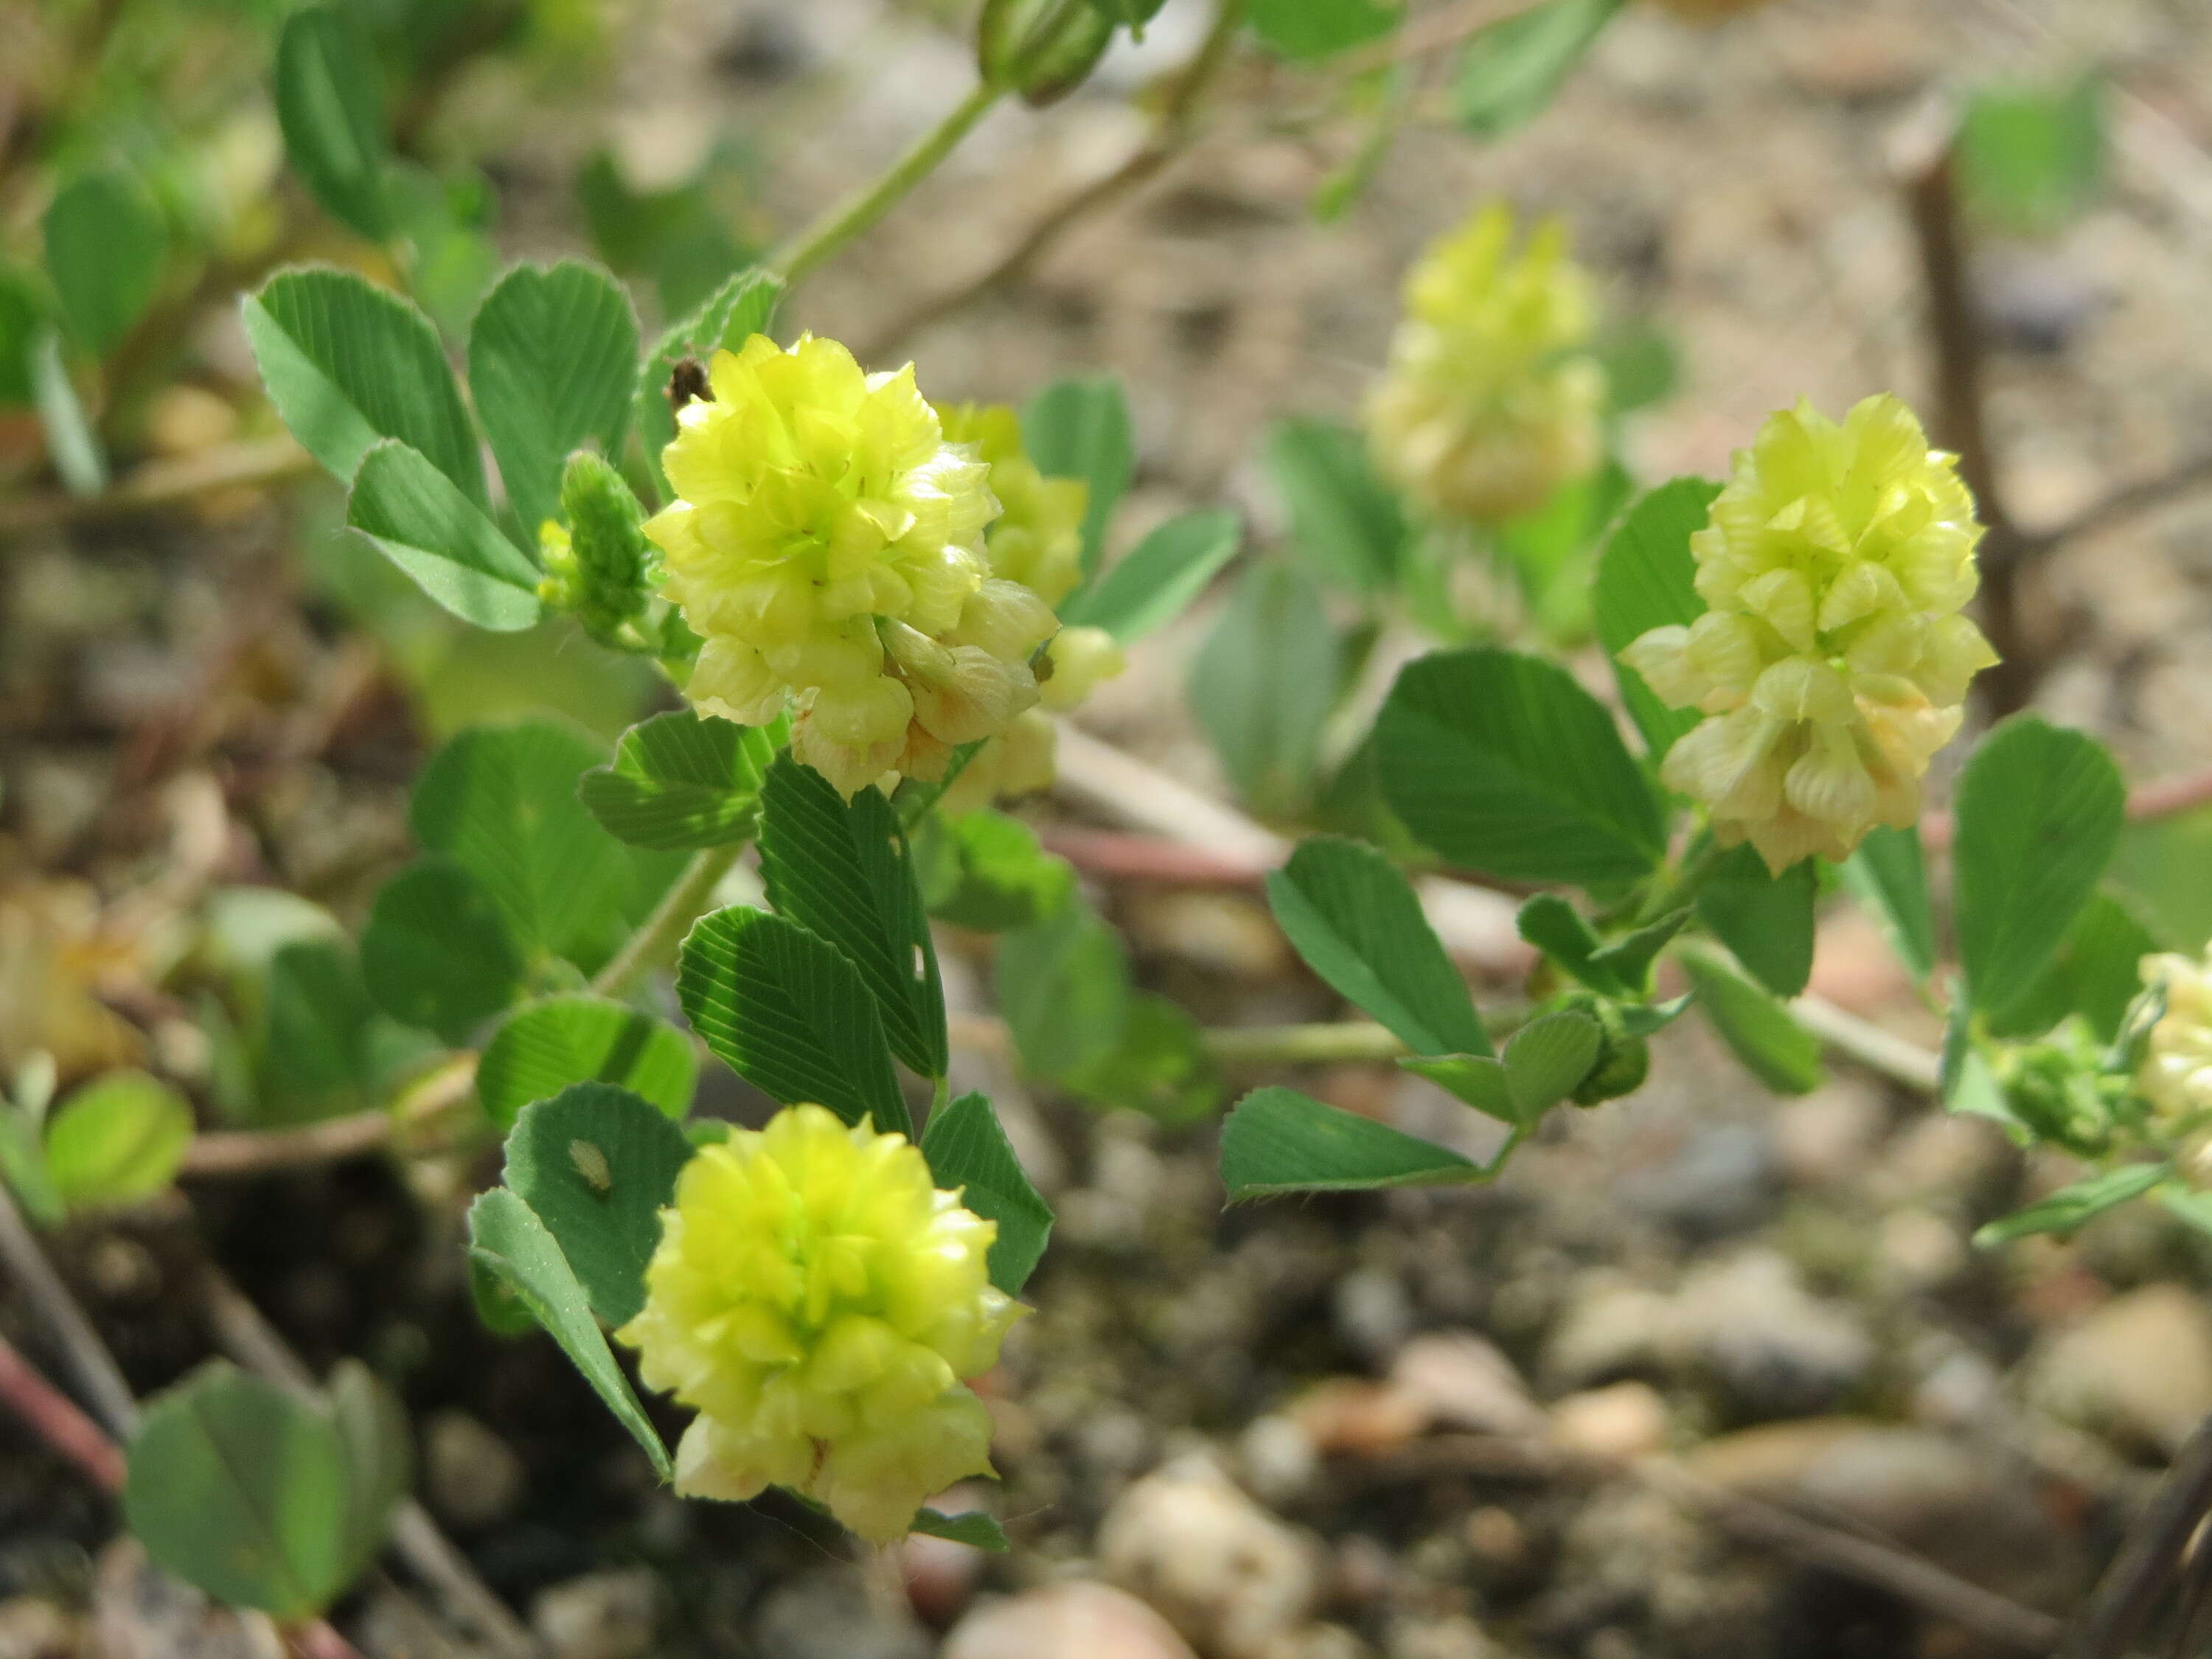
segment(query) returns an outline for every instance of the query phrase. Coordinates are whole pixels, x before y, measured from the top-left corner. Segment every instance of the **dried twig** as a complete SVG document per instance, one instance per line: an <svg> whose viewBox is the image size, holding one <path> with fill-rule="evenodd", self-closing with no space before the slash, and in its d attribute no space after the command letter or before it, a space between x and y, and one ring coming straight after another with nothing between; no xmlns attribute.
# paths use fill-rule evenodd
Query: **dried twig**
<svg viewBox="0 0 2212 1659"><path fill-rule="evenodd" d="M0 1336L0 1399L49 1446L74 1463L106 1492L120 1492L125 1475L125 1463L118 1447L90 1418L25 1359L15 1347Z"/></svg>
<svg viewBox="0 0 2212 1659"><path fill-rule="evenodd" d="M389 1143L394 1122L389 1111L372 1109L294 1128L259 1131L218 1131L198 1133L188 1147L179 1171L183 1177L234 1176L331 1162L365 1154Z"/></svg>
<svg viewBox="0 0 2212 1659"><path fill-rule="evenodd" d="M109 1430L126 1438L137 1424L138 1413L135 1398L118 1366L88 1319L51 1265L4 1182L0 1182L0 1259L65 1353L80 1387Z"/></svg>
<svg viewBox="0 0 2212 1659"><path fill-rule="evenodd" d="M1958 453L1960 475L1974 495L1985 532L1980 550L1982 625L2001 660L1978 678L1976 689L1993 720L2027 706L2041 672L2020 610L2023 541L2001 493L1986 428L1982 371L1985 354L1969 285L1951 145L1947 138L1940 151L1913 170L1906 183L1906 197L1927 294L1929 341L1935 359L1936 404L1931 426L1937 441Z"/></svg>
<svg viewBox="0 0 2212 1659"><path fill-rule="evenodd" d="M2010 1648L2046 1654L2063 1632L2060 1620L1972 1583L1863 1526L1821 1521L1779 1502L1741 1492L1697 1475L1674 1457L1657 1455L1617 1461L1567 1450L1541 1435L1462 1434L1428 1435L1386 1456L1364 1459L1353 1467L1379 1482L1422 1481L1452 1475L1534 1482L1628 1479L1644 1485L1745 1541L1762 1544L1824 1571L1875 1587L1936 1616Z"/></svg>
<svg viewBox="0 0 2212 1659"><path fill-rule="evenodd" d="M2121 1659L2180 1572L2188 1543L2212 1510L2212 1419L2207 1419L2185 1444L2146 1510L2140 1516L2057 1652L2057 1659Z"/></svg>
<svg viewBox="0 0 2212 1659"><path fill-rule="evenodd" d="M190 456L145 464L108 490L85 496L52 491L0 504L0 538L70 524L120 518L173 506L226 489L274 483L313 471L317 463L288 435L217 446Z"/></svg>
<svg viewBox="0 0 2212 1659"><path fill-rule="evenodd" d="M2021 535L2020 551L2023 559L2047 556L2069 542L2096 533L2168 506L2182 496L2212 486L2212 453L2191 459L2166 472L2121 486L2060 523Z"/></svg>
<svg viewBox="0 0 2212 1659"><path fill-rule="evenodd" d="M2063 1628L2059 1620L1959 1577L1925 1559L1870 1536L1815 1522L1780 1504L1728 1489L1695 1476L1672 1459L1642 1460L1630 1470L1639 1480L1701 1514L1741 1540L1768 1545L1816 1566L1888 1592L1917 1607L2008 1647L2039 1655L2049 1652Z"/></svg>

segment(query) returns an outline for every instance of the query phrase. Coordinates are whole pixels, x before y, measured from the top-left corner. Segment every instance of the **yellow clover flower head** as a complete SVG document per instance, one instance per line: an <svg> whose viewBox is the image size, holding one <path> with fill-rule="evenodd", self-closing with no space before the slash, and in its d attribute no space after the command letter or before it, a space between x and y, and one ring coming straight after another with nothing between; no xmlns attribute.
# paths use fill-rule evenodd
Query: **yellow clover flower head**
<svg viewBox="0 0 2212 1659"><path fill-rule="evenodd" d="M777 1484L816 1499L855 1534L879 1542L901 1537L927 1498L964 1477L990 1474L991 1418L963 1381L995 1364L1004 1332L1026 1310L989 1284L985 1261L998 1229L935 1187L921 1153L902 1136L844 1124L821 1105L797 1104L778 1114L765 1128L703 1147L682 1170L647 1277L647 1305L617 1336L639 1352L641 1378L699 1411L677 1451L677 1491L684 1495L744 1501Z"/></svg>
<svg viewBox="0 0 2212 1659"><path fill-rule="evenodd" d="M1589 279L1568 256L1565 230L1555 220L1540 224L1516 252L1512 212L1494 203L1433 245L1407 275L1404 315L1392 339L1386 374L1370 397L1365 411L1370 447L1385 471L1432 513L1485 522L1505 520L1538 506L1561 484L1592 471L1601 457L1601 414L1606 389L1604 372L1587 352L1594 313Z"/></svg>
<svg viewBox="0 0 2212 1659"><path fill-rule="evenodd" d="M2165 1011L2149 1033L2148 1048L2136 1075L2137 1087L2152 1108L2154 1117L2168 1133L2203 1121L2212 1113L2212 951L2203 962L2173 953L2145 957L2139 968L2145 988L2160 988L2165 993Z"/></svg>
<svg viewBox="0 0 2212 1659"><path fill-rule="evenodd" d="M1026 453L1016 411L1006 406L970 404L938 408L948 441L971 444L989 466L989 485L1004 509L988 531L987 553L994 576L1019 583L1056 607L1077 586L1082 576L1082 526L1089 494L1084 480L1045 476ZM1000 799L1048 788L1054 779L1055 728L1044 713L1024 711L971 759L941 798L946 811L976 810ZM1126 662L1117 643L1103 629L1064 627L1047 644L1043 660L1035 665L1042 708L1062 714L1078 707L1097 684L1121 672Z"/></svg>
<svg viewBox="0 0 2212 1659"><path fill-rule="evenodd" d="M988 556L994 575L1021 583L1055 608L1073 591L1081 578L1082 526L1088 502L1088 485L1080 479L1046 477L1026 452L1016 412L1006 405L966 404L936 407L947 442L971 446L987 465L988 485L1002 510L988 531Z"/></svg>
<svg viewBox="0 0 2212 1659"><path fill-rule="evenodd" d="M686 692L705 711L757 726L794 707L793 750L848 795L890 770L938 777L953 745L999 729L1037 698L1030 659L1056 628L1050 605L1024 585L994 574L985 551L985 527L999 512L987 463L970 447L946 441L939 419L916 387L913 368L866 374L841 343L805 335L787 349L755 335L738 352L717 351L707 371L711 396L685 404L663 465L678 499L644 526L665 558L666 589L703 643Z"/></svg>
<svg viewBox="0 0 2212 1659"><path fill-rule="evenodd" d="M1810 854L1844 860L1877 823L1908 827L1919 817L1920 781L1933 755L1958 731L1968 682L1996 655L1962 609L1976 591L1975 548L1983 532L1952 455L1931 450L1918 421L1900 400L1886 393L1861 401L1839 426L1804 404L1770 417L1750 448L1735 453L1732 480L1713 503L1709 524L1691 538L1698 591L1709 610L1692 625L1652 629L1620 653L1667 703L1712 715L1672 745L1661 772L1668 786L1706 805L1723 845L1749 840L1776 873Z"/></svg>

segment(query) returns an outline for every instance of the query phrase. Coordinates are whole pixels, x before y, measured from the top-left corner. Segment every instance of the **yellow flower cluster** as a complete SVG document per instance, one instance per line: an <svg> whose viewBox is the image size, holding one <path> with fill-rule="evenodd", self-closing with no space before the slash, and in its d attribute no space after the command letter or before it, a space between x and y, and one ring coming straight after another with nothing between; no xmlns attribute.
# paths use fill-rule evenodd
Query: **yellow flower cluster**
<svg viewBox="0 0 2212 1659"><path fill-rule="evenodd" d="M2171 1134L2212 1116L2212 954L2201 962L2175 953L2145 957L2140 967L2145 988L2163 988L2165 1012L2149 1032L2148 1049L2136 1074L2137 1085L2161 1128Z"/></svg>
<svg viewBox="0 0 2212 1659"><path fill-rule="evenodd" d="M1405 283L1405 313L1392 340L1387 372L1369 398L1366 415L1370 446L1382 470L1433 514L1487 523L1504 520L1537 507L1563 483L1592 471L1601 453L1601 413L1607 387L1602 369L1588 353L1593 308L1587 276L1568 257L1564 228L1554 221L1540 225L1516 253L1510 210L1492 204L1434 245L1414 266Z"/></svg>
<svg viewBox="0 0 2212 1659"><path fill-rule="evenodd" d="M684 1495L744 1501L778 1484L818 1501L854 1533L880 1542L902 1536L925 1500L964 1477L990 1474L991 1418L963 1381L995 1364L1003 1334L1026 1310L989 1285L985 1261L998 1229L935 1187L921 1153L902 1136L843 1124L820 1105L799 1104L781 1112L765 1127L702 1148L683 1170L647 1275L647 1306L617 1337L640 1352L640 1376L700 1412L678 1445L676 1489Z"/></svg>
<svg viewBox="0 0 2212 1659"><path fill-rule="evenodd" d="M1962 609L1978 586L1974 553L1982 532L1952 455L1931 450L1917 417L1893 395L1863 399L1838 426L1802 404L1767 420L1691 544L1706 613L1690 626L1653 629L1620 653L1666 703L1711 714L1669 749L1661 775L1668 786L1706 805L1723 844L1750 841L1776 873L1810 854L1844 860L1877 823L1908 827L1919 817L1920 781L1932 757L1958 730L1968 682L1996 656Z"/></svg>
<svg viewBox="0 0 2212 1659"><path fill-rule="evenodd" d="M989 468L988 483L1003 510L987 532L987 555L994 576L1023 584L1056 608L1081 580L1082 531L1089 489L1082 480L1046 477L1025 453L1016 412L1006 406L970 404L938 407L948 442L971 444ZM1119 646L1103 629L1064 628L1050 641L1038 674L1041 708L1024 712L972 758L941 798L946 811L957 812L982 807L1000 798L1048 787L1054 777L1055 727L1046 712L1064 713L1078 707L1097 684L1120 673L1126 664Z"/></svg>
<svg viewBox="0 0 2212 1659"><path fill-rule="evenodd" d="M707 371L712 396L686 404L663 464L678 500L644 526L665 555L667 591L704 642L686 691L702 709L755 726L794 707L793 750L848 795L889 771L938 778L955 746L999 734L1038 699L1030 659L1057 629L1051 605L1024 583L994 574L985 551L985 527L1000 511L988 464L970 447L947 441L939 416L917 390L913 368L869 375L837 342L804 336L788 350L756 335L738 352L717 351Z"/></svg>

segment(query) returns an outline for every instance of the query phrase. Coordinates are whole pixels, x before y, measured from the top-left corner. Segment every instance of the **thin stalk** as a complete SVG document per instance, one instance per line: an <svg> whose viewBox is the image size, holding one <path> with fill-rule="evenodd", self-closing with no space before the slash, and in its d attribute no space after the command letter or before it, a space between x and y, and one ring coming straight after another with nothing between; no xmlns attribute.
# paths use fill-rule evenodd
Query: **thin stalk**
<svg viewBox="0 0 2212 1659"><path fill-rule="evenodd" d="M771 253L768 265L793 284L877 222L932 172L1003 95L1005 88L983 81L932 131L927 134L874 183L848 199Z"/></svg>
<svg viewBox="0 0 2212 1659"><path fill-rule="evenodd" d="M81 1389L108 1429L119 1437L127 1437L136 1427L138 1417L137 1403L126 1380L88 1318L48 1261L4 1182L0 1182L0 1260L67 1357Z"/></svg>
<svg viewBox="0 0 2212 1659"><path fill-rule="evenodd" d="M613 999L623 996L641 976L672 958L685 933L708 907L720 882L735 864L743 849L743 842L701 849L648 918L591 981L593 993Z"/></svg>

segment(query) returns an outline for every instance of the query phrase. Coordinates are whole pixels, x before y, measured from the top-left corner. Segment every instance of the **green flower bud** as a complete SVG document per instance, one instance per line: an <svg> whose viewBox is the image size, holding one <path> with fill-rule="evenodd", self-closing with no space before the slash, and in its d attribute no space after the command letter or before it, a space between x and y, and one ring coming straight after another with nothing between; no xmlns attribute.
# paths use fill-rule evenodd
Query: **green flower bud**
<svg viewBox="0 0 2212 1659"><path fill-rule="evenodd" d="M843 1124L820 1105L798 1104L778 1114L762 1132L742 1131L701 1150L683 1170L647 1275L646 1308L615 1334L640 1352L640 1376L699 1412L677 1451L678 1493L743 1501L776 1484L818 1501L854 1533L879 1542L899 1538L926 1499L961 1479L991 1473L989 1413L962 1382L995 1364L1003 1334L1026 1310L989 1285L986 1260L998 1229L935 1187L922 1156L904 1137Z"/></svg>
<svg viewBox="0 0 2212 1659"><path fill-rule="evenodd" d="M539 597L549 607L574 614L593 637L609 644L630 644L620 636L625 624L641 617L647 609L659 572L659 554L642 532L643 510L617 471L596 453L582 450L570 456L561 477L560 504L567 526L549 521L538 529L544 575Z"/></svg>
<svg viewBox="0 0 2212 1659"><path fill-rule="evenodd" d="M1017 92L1032 106L1042 107L1066 95L1087 77L1109 45L1116 22L1107 11L1084 0L986 0L977 27L978 70L986 81Z"/></svg>

